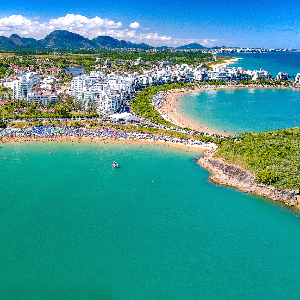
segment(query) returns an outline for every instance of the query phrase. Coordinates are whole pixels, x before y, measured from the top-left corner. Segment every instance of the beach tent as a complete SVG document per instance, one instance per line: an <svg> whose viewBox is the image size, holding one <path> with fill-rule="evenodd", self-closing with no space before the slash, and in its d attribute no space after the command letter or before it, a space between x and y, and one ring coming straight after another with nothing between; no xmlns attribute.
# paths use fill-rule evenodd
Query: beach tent
<svg viewBox="0 0 300 300"><path fill-rule="evenodd" d="M124 112L124 113L110 115L109 118L112 120L117 120L134 121L140 121L140 118L136 116L129 113Z"/></svg>

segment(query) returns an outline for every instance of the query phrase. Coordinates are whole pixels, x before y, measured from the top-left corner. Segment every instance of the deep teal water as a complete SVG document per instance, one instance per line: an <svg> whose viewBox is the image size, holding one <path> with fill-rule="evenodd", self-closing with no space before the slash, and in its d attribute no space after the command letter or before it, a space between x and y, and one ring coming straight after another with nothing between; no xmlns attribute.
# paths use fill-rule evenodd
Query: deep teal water
<svg viewBox="0 0 300 300"><path fill-rule="evenodd" d="M200 154L170 147L125 144L81 143L46 143L2 144L0 150L0 192L0 299L77 299L173 299L299 299L300 257L299 214L291 209L273 201L241 193L233 188L217 186L208 182L209 173L197 165L195 159ZM115 159L120 165L121 169L112 169L111 164Z"/></svg>
<svg viewBox="0 0 300 300"><path fill-rule="evenodd" d="M198 122L198 123L223 132L231 133L254 132L261 132L267 130L273 130L294 127L300 125L300 101L300 91L289 89L253 89L210 90L190 93L183 95L180 102L177 106L178 112Z"/></svg>
<svg viewBox="0 0 300 300"><path fill-rule="evenodd" d="M230 65L237 67L242 67L246 69L254 70L258 70L261 68L270 72L271 72L273 78L275 78L278 72L283 72L287 73L291 76L295 76L298 73L300 73L300 52L272 52L268 53L242 53L224 54L220 54L223 56L238 57L243 59Z"/></svg>

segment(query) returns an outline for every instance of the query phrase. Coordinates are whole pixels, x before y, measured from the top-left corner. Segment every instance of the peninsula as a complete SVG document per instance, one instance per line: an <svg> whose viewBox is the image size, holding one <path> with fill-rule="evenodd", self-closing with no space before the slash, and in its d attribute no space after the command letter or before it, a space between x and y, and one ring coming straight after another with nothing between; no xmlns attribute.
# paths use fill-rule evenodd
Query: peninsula
<svg viewBox="0 0 300 300"><path fill-rule="evenodd" d="M296 75L294 83L288 79L288 74L280 72L274 80L270 72L263 70L247 70L228 66L235 58L229 60L206 53L191 53L187 52L173 53L128 53L107 51L91 54L75 54L31 55L27 56L7 54L2 54L0 65L0 91L2 99L0 110L2 117L0 127L8 127L0 131L1 142L18 141L73 140L103 140L153 142L163 145L173 145L201 151L207 150L198 163L211 171L216 182L234 186L246 192L262 195L295 206L299 205L298 192L300 185L297 150L300 146L298 128L286 130L230 136L225 131L217 131L177 113L176 105L184 93L214 89L264 88L281 89L299 88L300 74ZM86 74L73 75L71 71L72 67L81 67Z"/></svg>

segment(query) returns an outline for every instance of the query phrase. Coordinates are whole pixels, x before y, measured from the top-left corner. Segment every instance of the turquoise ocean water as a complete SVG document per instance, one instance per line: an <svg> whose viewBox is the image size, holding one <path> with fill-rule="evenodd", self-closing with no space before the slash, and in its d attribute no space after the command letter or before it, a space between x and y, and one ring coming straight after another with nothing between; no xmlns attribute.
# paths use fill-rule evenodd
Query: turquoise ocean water
<svg viewBox="0 0 300 300"><path fill-rule="evenodd" d="M217 186L208 182L209 173L196 164L198 153L169 147L111 143L53 143L0 144L0 183L1 196L0 207L0 299L39 299L141 299L145 300L172 299L299 299L300 288L297 283L299 279L300 214L281 204L260 197L244 194L232 188ZM115 159L120 165L121 169L112 169L111 164Z"/></svg>
<svg viewBox="0 0 300 300"><path fill-rule="evenodd" d="M198 93L190 93L182 97L182 104L177 106L177 110L182 114L196 121L202 125L207 126L216 130L234 134L247 131L252 132L259 132L267 130L288 128L300 125L300 101L300 94L298 90L258 89L242 89L244 90L209 91ZM258 70L261 68L272 73L274 79L279 72L287 72L291 77L300 72L300 52L273 52L269 53L244 53L220 54L224 56L243 58L229 66L241 67L252 70Z"/></svg>
<svg viewBox="0 0 300 300"><path fill-rule="evenodd" d="M254 70L258 70L261 68L270 72L271 72L273 78L275 78L278 72L283 72L287 73L291 76L295 76L298 73L300 73L300 52L273 52L269 53L242 53L224 54L220 54L223 56L236 57L243 58L237 62L236 62L230 66L241 67L247 69Z"/></svg>
<svg viewBox="0 0 300 300"><path fill-rule="evenodd" d="M261 132L267 130L273 130L298 126L300 125L300 101L300 91L289 89L253 89L206 90L206 91L189 93L182 96L181 100L176 107L179 113L193 119L199 123L219 131L235 134L243 132Z"/></svg>

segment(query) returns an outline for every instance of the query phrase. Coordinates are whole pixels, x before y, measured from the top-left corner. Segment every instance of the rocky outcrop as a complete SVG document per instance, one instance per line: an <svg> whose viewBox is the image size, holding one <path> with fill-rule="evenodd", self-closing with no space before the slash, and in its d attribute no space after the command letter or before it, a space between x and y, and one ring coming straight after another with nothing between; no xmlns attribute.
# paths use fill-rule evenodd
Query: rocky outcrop
<svg viewBox="0 0 300 300"><path fill-rule="evenodd" d="M205 168L209 170L212 174L211 178L215 183L223 185L228 185L239 189L244 192L253 194L258 195L264 196L277 201L281 201L290 206L295 206L300 207L300 195L299 191L288 190L284 190L278 189L272 186L263 184L259 184L255 182L255 176L250 172L246 170L239 166L234 165L226 162L221 158L217 158L213 157L216 151L206 151L203 156L198 160L198 164Z"/></svg>

